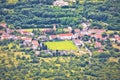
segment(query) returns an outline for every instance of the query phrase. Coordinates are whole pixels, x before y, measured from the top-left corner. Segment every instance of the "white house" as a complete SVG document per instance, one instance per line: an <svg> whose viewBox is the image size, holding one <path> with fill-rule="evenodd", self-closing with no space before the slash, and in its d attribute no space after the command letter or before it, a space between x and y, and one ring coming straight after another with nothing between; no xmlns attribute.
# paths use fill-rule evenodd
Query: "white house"
<svg viewBox="0 0 120 80"><path fill-rule="evenodd" d="M62 0L57 0L53 2L53 5L56 6L61 6L59 7L64 6L70 5L67 3L69 2L66 2Z"/></svg>

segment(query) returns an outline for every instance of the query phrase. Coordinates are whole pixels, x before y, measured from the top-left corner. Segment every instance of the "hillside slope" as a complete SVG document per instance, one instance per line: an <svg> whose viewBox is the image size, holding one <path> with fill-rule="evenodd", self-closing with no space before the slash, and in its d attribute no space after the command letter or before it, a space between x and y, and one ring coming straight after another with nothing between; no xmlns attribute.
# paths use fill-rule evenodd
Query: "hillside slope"
<svg viewBox="0 0 120 80"><path fill-rule="evenodd" d="M60 7L54 6L52 5L54 1L55 0L49 0L51 1L45 0L35 0L37 1L29 0L22 0L18 2L17 1L13 3L9 2L6 2L2 0L0 3L0 21L4 21L8 23L8 24L12 24L16 27L18 26L23 28L27 28L40 27L38 28L45 27L50 28L54 25L52 24L58 24L60 28L61 27L66 27L70 26L74 27L78 27L80 22L87 21L85 20L90 20L93 25L90 26L92 27L97 25L99 29L100 28L105 28L109 29L120 30L119 25L120 27L120 9L119 4L120 6L120 1L118 0L81 0L76 0L76 2L72 2L72 3L68 0L64 0L69 2L69 4L68 6L64 6ZM109 24L107 27L99 23L103 22Z"/></svg>

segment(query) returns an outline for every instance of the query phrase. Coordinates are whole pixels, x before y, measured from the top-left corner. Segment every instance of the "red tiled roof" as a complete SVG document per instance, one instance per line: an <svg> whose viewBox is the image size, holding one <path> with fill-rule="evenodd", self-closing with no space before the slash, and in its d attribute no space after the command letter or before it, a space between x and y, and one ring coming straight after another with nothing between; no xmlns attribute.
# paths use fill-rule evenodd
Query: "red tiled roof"
<svg viewBox="0 0 120 80"><path fill-rule="evenodd" d="M68 33L64 34L59 34L59 36L73 36L73 34L71 33Z"/></svg>
<svg viewBox="0 0 120 80"><path fill-rule="evenodd" d="M4 31L0 30L0 33L4 33Z"/></svg>
<svg viewBox="0 0 120 80"><path fill-rule="evenodd" d="M1 38L4 39L10 39L11 37L11 35L7 34L6 35L2 35Z"/></svg>
<svg viewBox="0 0 120 80"><path fill-rule="evenodd" d="M99 49L98 52L103 52L103 50L101 49Z"/></svg>
<svg viewBox="0 0 120 80"><path fill-rule="evenodd" d="M120 41L120 37L118 37L114 39L116 39L116 40Z"/></svg>
<svg viewBox="0 0 120 80"><path fill-rule="evenodd" d="M79 34L79 36L85 36L83 34Z"/></svg>
<svg viewBox="0 0 120 80"><path fill-rule="evenodd" d="M97 46L101 46L101 43L99 42L95 42L96 47Z"/></svg>
<svg viewBox="0 0 120 80"><path fill-rule="evenodd" d="M80 29L74 29L75 32L80 32Z"/></svg>
<svg viewBox="0 0 120 80"><path fill-rule="evenodd" d="M32 44L36 45L40 45L39 44L37 40L33 40L32 43Z"/></svg>
<svg viewBox="0 0 120 80"><path fill-rule="evenodd" d="M51 38L57 38L57 35L50 35Z"/></svg>
<svg viewBox="0 0 120 80"><path fill-rule="evenodd" d="M90 34L91 37L99 38L102 39L102 35L100 34Z"/></svg>
<svg viewBox="0 0 120 80"><path fill-rule="evenodd" d="M22 37L21 37L23 41L24 40L30 40L31 42L32 38Z"/></svg>
<svg viewBox="0 0 120 80"><path fill-rule="evenodd" d="M118 38L120 36L118 35L114 35L115 38Z"/></svg>
<svg viewBox="0 0 120 80"><path fill-rule="evenodd" d="M17 37L19 40L23 38L21 36L17 36Z"/></svg>
<svg viewBox="0 0 120 80"><path fill-rule="evenodd" d="M90 29L89 31L93 33L98 33L100 34L106 31L103 29Z"/></svg>
<svg viewBox="0 0 120 80"><path fill-rule="evenodd" d="M7 24L5 23L1 23L0 26L1 26L5 28L7 27Z"/></svg>

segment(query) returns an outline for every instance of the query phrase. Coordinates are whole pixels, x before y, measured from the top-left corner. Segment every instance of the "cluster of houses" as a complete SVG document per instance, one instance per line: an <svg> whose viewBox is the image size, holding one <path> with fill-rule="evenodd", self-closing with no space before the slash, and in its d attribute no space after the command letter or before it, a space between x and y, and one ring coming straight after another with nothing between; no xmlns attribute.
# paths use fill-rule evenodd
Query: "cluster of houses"
<svg viewBox="0 0 120 80"><path fill-rule="evenodd" d="M8 28L6 23L2 23L1 22L0 27L2 27L6 29L5 31L1 30L0 31L0 40L9 39L17 40L21 40L25 41L23 43L24 46L32 47L31 48L35 50L38 49L39 45L40 47L40 43L38 41L40 38L41 42L47 41L60 40L72 40L73 42L76 46L80 46L84 44L83 43L82 39L79 38L81 37L85 37L83 36L87 35L91 37L95 37L93 38L101 40L107 40L105 39L109 38L109 36L103 37L102 38L102 34L106 32L106 30L102 29L88 29L89 24L85 23L82 23L83 27L84 26L83 30L77 29L73 29L70 27L68 27L68 32L63 34L56 34L47 36L45 35L41 35L36 39L31 38L34 36L34 33L26 31L21 29L17 30L16 31L20 33L23 36L17 36L9 33L11 33L15 31ZM113 41L116 41L120 43L120 36L118 35L114 35L114 37L110 39ZM43 30L44 34L47 32L52 31L52 30L56 31L56 27L54 24L53 29L45 29ZM96 41L94 45L97 48L101 48L102 46L101 42ZM87 42L92 43L90 40ZM71 31L74 30L74 33ZM100 50L101 52L101 49Z"/></svg>

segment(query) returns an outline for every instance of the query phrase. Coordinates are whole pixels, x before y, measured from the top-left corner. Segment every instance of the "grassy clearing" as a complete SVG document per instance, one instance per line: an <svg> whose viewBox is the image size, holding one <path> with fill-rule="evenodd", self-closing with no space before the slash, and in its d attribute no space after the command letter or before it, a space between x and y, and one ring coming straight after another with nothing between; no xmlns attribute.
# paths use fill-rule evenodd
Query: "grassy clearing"
<svg viewBox="0 0 120 80"><path fill-rule="evenodd" d="M77 50L77 48L73 43L72 41L59 41L55 42L45 42L45 43L50 50Z"/></svg>
<svg viewBox="0 0 120 80"><path fill-rule="evenodd" d="M107 33L108 34L114 33L115 32L120 33L120 31L114 30L108 30Z"/></svg>
<svg viewBox="0 0 120 80"><path fill-rule="evenodd" d="M116 44L111 45L115 48L119 49L120 51L120 46L116 46L118 45Z"/></svg>
<svg viewBox="0 0 120 80"><path fill-rule="evenodd" d="M119 58L110 57L108 60L108 62L118 62Z"/></svg>

